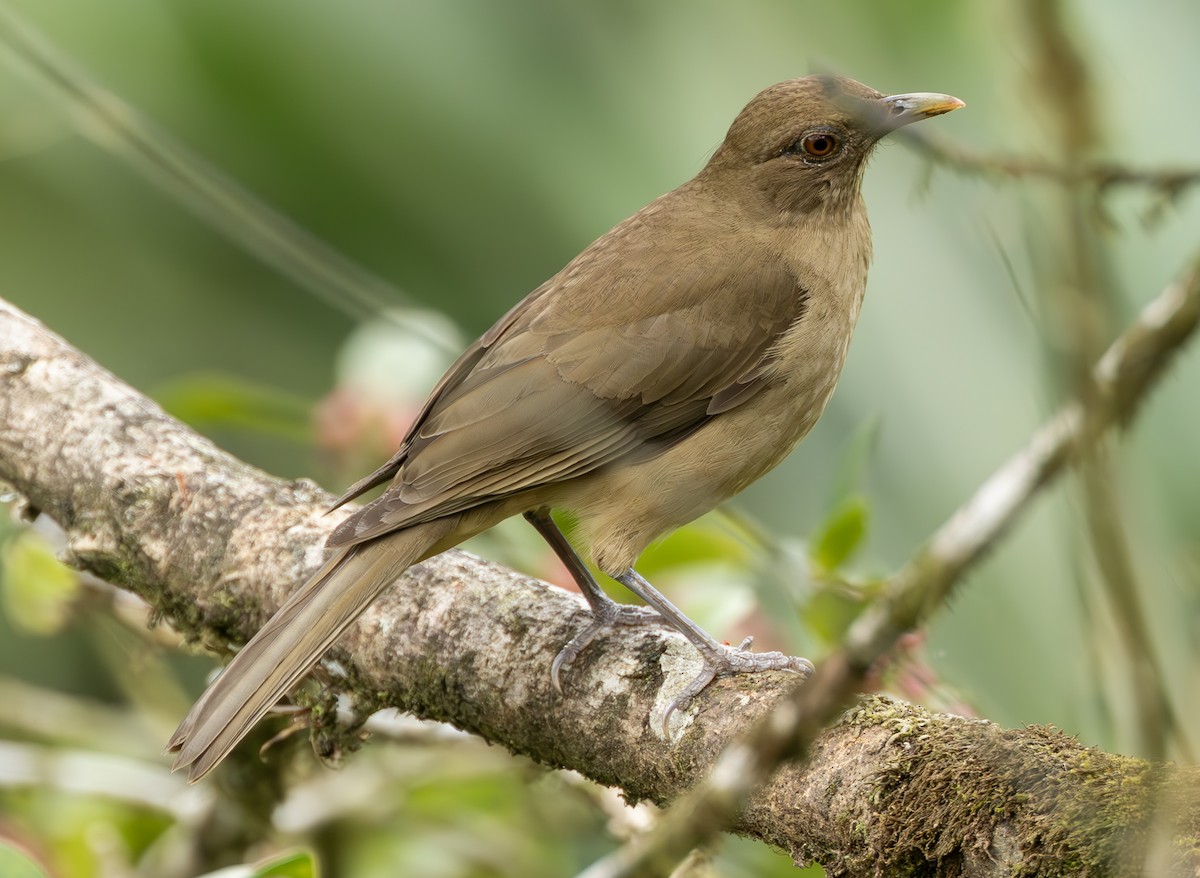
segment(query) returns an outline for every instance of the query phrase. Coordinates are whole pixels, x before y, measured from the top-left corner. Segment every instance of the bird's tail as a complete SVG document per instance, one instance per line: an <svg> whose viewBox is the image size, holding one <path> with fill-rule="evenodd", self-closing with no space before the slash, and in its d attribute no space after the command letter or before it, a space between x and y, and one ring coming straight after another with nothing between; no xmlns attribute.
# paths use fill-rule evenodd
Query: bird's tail
<svg viewBox="0 0 1200 878"><path fill-rule="evenodd" d="M246 645L194 705L167 744L168 751L178 751L172 770L187 767L189 781L198 780L216 766L282 696L291 689L377 596L407 568L429 554L429 550L454 530L454 520L442 519L409 528L372 541L342 549L289 598L281 608Z"/></svg>

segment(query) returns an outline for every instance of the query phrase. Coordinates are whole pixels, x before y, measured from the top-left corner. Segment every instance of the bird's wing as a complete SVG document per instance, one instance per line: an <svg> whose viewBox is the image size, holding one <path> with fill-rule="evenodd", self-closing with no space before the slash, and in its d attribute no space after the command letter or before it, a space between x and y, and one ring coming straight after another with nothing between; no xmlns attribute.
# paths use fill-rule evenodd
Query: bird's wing
<svg viewBox="0 0 1200 878"><path fill-rule="evenodd" d="M330 539L331 546L347 545L546 484L579 476L624 456L655 453L752 397L769 377L774 344L804 312L808 296L779 260L748 245L742 252L719 251L709 242L723 235L684 237L669 255L660 252L653 235L632 235L624 225L598 242L507 314L461 357L437 386L396 456L383 468L357 485L348 497L390 478L393 485L378 499L339 526Z"/></svg>

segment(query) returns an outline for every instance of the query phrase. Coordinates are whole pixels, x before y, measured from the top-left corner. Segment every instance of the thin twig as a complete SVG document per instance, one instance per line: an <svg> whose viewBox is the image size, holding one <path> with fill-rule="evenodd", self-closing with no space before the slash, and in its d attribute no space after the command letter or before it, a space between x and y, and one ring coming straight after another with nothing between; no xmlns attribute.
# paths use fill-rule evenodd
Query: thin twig
<svg viewBox="0 0 1200 878"><path fill-rule="evenodd" d="M1096 161L1070 166L1037 157L1004 155L980 152L944 136L914 129L901 130L893 134L919 153L939 164L970 174L998 176L1013 179L1042 179L1070 186L1093 186L1102 191L1119 187L1135 186L1156 189L1171 198L1193 185L1200 184L1200 169L1188 168L1146 169L1132 168L1116 162Z"/></svg>
<svg viewBox="0 0 1200 878"><path fill-rule="evenodd" d="M0 0L0 58L35 84L64 111L68 121L80 133L111 154L117 156L232 242L333 307L360 320L385 314L390 305L412 301L406 293L345 256L260 199L171 136L65 56L6 3ZM441 349L447 341L414 325L413 329Z"/></svg>

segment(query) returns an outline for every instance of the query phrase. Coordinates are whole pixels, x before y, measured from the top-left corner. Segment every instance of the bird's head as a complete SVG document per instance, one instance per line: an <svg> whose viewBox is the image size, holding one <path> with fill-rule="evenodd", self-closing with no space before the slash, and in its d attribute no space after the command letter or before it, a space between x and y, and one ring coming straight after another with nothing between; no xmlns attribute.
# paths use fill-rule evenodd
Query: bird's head
<svg viewBox="0 0 1200 878"><path fill-rule="evenodd" d="M739 114L703 173L716 185L727 182L758 208L784 216L853 209L859 202L859 192L866 161L877 142L888 133L909 123L962 108L965 102L948 95L928 93L886 95L848 78L815 75L784 81L761 91Z"/></svg>

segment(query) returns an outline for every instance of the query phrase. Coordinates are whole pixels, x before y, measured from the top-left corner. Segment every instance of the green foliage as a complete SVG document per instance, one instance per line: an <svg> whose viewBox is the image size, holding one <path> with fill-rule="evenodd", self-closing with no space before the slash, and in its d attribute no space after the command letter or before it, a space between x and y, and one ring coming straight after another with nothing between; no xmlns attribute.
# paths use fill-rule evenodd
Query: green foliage
<svg viewBox="0 0 1200 878"><path fill-rule="evenodd" d="M209 873L198 878L319 878L319 870L317 861L312 851L295 851L278 855L256 863L223 868L217 871Z"/></svg>
<svg viewBox="0 0 1200 878"><path fill-rule="evenodd" d="M284 855L274 858L267 862L258 864L248 878L318 878L319 874L317 863L312 853L308 851L303 851Z"/></svg>
<svg viewBox="0 0 1200 878"><path fill-rule="evenodd" d="M825 649L832 649L841 643L845 632L879 590L880 582L874 581L852 584L839 580L829 581L821 588L815 591L803 608L803 620L808 629L814 634Z"/></svg>
<svg viewBox="0 0 1200 878"><path fill-rule="evenodd" d="M855 430L846 444L833 479L830 493L832 500L825 517L810 536L807 549L807 561L816 586L802 603L801 612L803 623L826 650L839 644L845 631L866 605L875 592L878 585L852 576L844 568L863 548L867 539L871 517L870 503L862 491L880 438L880 420L874 417L866 420Z"/></svg>
<svg viewBox="0 0 1200 878"><path fill-rule="evenodd" d="M78 592L78 576L57 560L48 544L35 532L30 530L0 544L0 584L5 612L13 624L31 633L46 635L59 631L67 620L71 605Z"/></svg>
<svg viewBox="0 0 1200 878"><path fill-rule="evenodd" d="M739 534L726 517L718 513L705 516L682 528L650 547L639 561L638 570L652 580L660 573L686 566L714 564L719 563L743 567L753 558L754 550L744 534Z"/></svg>
<svg viewBox="0 0 1200 878"><path fill-rule="evenodd" d="M276 388L267 387L237 376L215 372L194 372L159 386L154 396L167 412L198 429L232 428L304 443L311 441L311 406L304 400Z"/></svg>
<svg viewBox="0 0 1200 878"><path fill-rule="evenodd" d="M113 798L85 794L70 790L71 784L87 785L68 759L58 764L67 771L61 790L53 785L35 786L12 792L0 790L0 813L17 838L36 840L36 849L45 856L46 866L52 875L73 878L104 878L102 861L105 856L113 863L135 863L145 858L172 822L166 816L144 808L132 807ZM8 873L0 866L0 878L9 878Z"/></svg>
<svg viewBox="0 0 1200 878"><path fill-rule="evenodd" d="M810 548L810 557L818 574L828 574L838 570L858 551L866 537L870 511L866 498L853 494L841 501L832 511L814 535Z"/></svg>
<svg viewBox="0 0 1200 878"><path fill-rule="evenodd" d="M5 878L47 878L46 873L31 859L19 849L0 839L0 877Z"/></svg>

